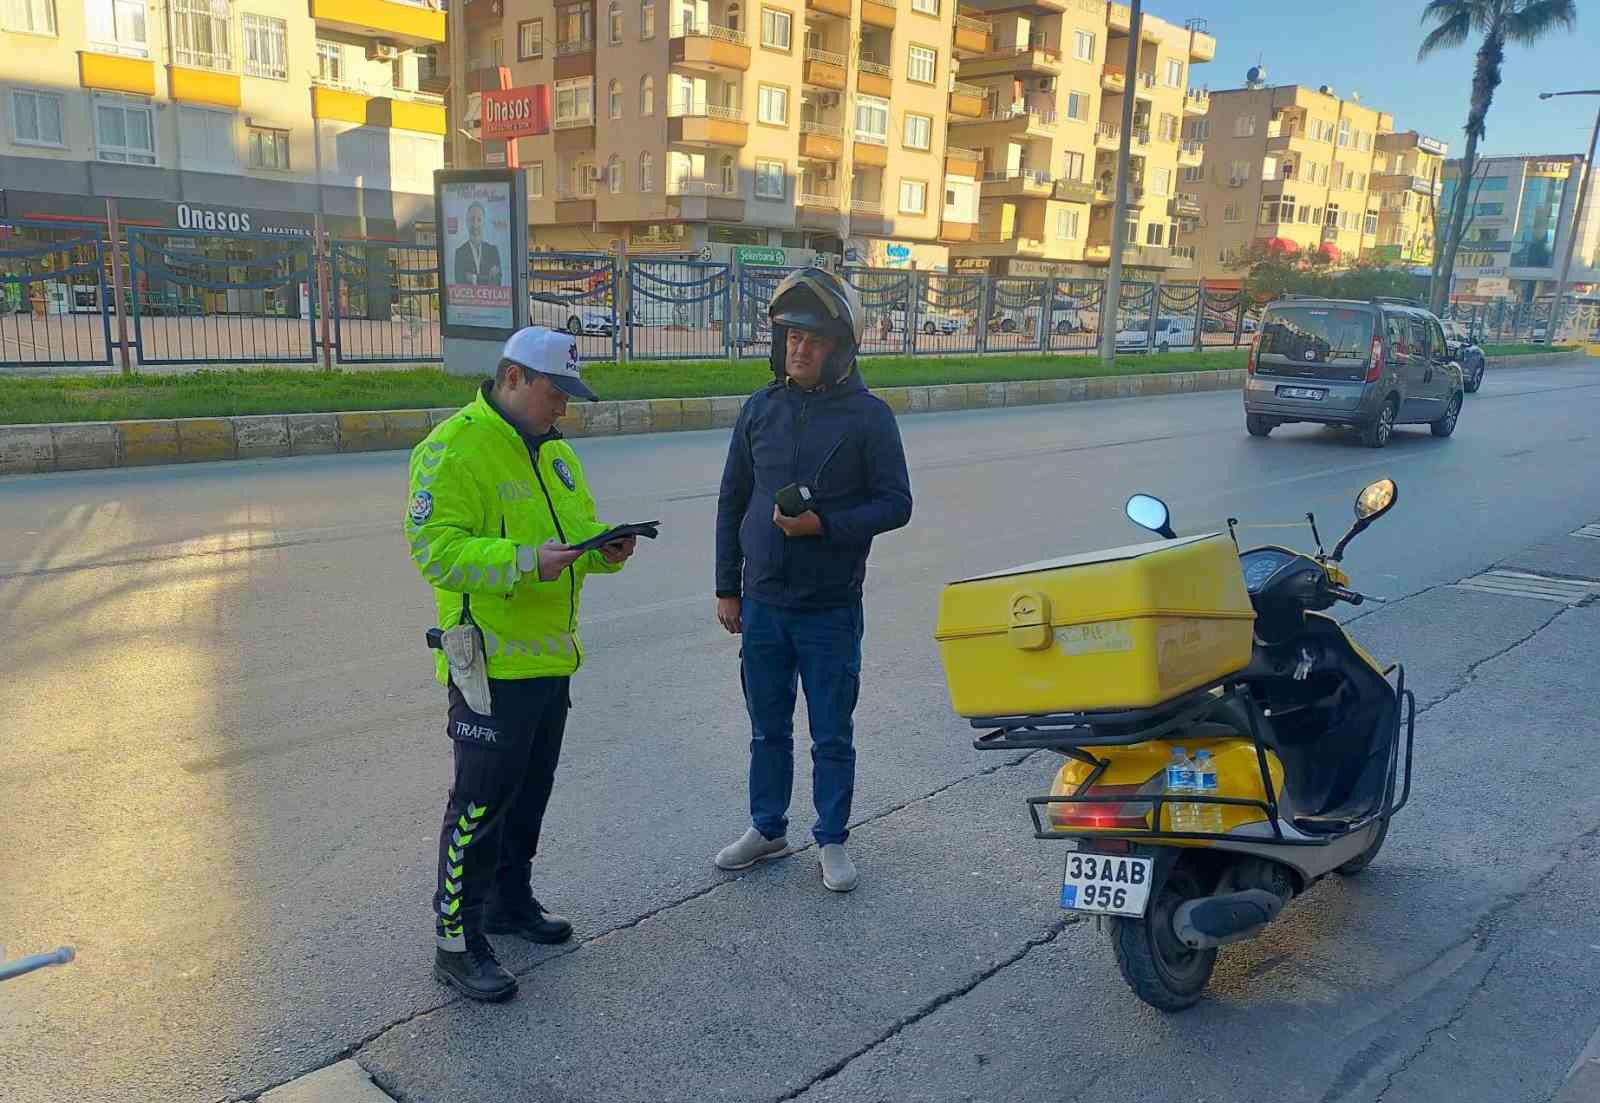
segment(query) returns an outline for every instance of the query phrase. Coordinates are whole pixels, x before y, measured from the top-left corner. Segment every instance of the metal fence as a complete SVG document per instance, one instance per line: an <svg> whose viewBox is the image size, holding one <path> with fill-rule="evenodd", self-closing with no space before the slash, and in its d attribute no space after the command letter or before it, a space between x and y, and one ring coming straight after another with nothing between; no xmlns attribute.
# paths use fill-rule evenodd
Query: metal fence
<svg viewBox="0 0 1600 1103"><path fill-rule="evenodd" d="M432 246L287 236L130 227L115 247L101 228L0 222L0 372L157 366L427 364L441 361L438 263ZM1265 299L1179 283L1124 282L1117 318L1106 320L1104 280L1091 278L1001 277L892 269L846 268L842 273L861 298L865 318L862 352L873 355L1089 354L1099 349L1103 325L1113 325L1118 350L1134 352L1245 346L1258 329ZM610 254L535 252L528 257L530 320L574 334L586 361L766 358L771 346L767 311L778 283L794 269L658 257L622 260ZM1548 300L1451 305L1444 314L1487 344L1549 341L1552 305ZM1571 301L1561 314L1559 340L1600 338L1600 303Z"/></svg>

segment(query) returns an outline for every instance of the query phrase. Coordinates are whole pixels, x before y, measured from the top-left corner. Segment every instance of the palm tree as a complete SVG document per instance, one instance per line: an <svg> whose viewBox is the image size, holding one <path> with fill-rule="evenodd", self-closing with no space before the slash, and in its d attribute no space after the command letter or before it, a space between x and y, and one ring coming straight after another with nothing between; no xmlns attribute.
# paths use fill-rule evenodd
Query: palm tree
<svg viewBox="0 0 1600 1103"><path fill-rule="evenodd" d="M1485 132L1485 119L1502 78L1501 72L1507 42L1531 45L1558 27L1573 31L1577 21L1576 0L1430 0L1423 13L1421 22L1437 24L1424 40L1418 52L1419 61L1438 51L1462 46L1474 30L1482 35L1474 70L1470 105L1465 130L1467 140L1449 221L1441 271L1443 278L1434 282L1431 307L1437 313L1444 309L1458 248L1463 235L1470 196L1465 182L1472 181L1477 159L1477 147Z"/></svg>

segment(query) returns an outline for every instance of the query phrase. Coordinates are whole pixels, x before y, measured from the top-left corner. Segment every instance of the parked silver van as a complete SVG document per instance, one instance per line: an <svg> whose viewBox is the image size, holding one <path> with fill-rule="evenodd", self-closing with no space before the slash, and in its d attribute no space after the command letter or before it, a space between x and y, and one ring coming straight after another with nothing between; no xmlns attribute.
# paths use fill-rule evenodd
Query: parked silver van
<svg viewBox="0 0 1600 1103"><path fill-rule="evenodd" d="M1384 448L1397 424L1428 424L1435 436L1449 437L1455 429L1465 395L1461 367L1449 359L1449 346L1437 317L1409 300L1383 299L1364 301L1290 297L1269 303L1250 349L1244 395L1247 429L1251 436L1266 437L1280 424L1310 422L1356 428L1367 447Z"/></svg>

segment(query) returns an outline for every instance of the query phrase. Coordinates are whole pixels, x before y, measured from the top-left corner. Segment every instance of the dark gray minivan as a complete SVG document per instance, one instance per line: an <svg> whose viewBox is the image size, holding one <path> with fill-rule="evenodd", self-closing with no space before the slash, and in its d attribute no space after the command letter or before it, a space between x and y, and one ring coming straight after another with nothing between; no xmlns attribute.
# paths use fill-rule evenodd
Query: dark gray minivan
<svg viewBox="0 0 1600 1103"><path fill-rule="evenodd" d="M1252 436L1265 437L1280 424L1308 422L1357 428L1368 447L1384 448L1396 424L1429 424L1435 436L1448 437L1454 432L1464 398L1462 370L1449 359L1446 337L1436 316L1410 301L1389 299L1367 301L1288 297L1268 304L1249 354L1244 395L1247 430Z"/></svg>

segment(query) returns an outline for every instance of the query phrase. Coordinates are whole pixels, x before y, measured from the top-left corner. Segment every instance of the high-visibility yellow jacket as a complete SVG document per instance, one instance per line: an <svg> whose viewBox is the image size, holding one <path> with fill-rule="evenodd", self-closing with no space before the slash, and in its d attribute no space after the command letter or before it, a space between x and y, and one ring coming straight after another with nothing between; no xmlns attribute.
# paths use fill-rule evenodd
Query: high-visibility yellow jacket
<svg viewBox="0 0 1600 1103"><path fill-rule="evenodd" d="M581 587L587 573L620 571L597 551L588 552L549 583L518 570L518 547L579 543L608 529L599 519L575 451L555 432L539 439L522 436L488 400L488 383L473 402L435 428L410 454L410 499L404 526L413 562L434 590L441 629L459 624L465 607L483 632L489 677L500 679L569 676L582 664L583 653L578 624ZM435 656L439 682L447 682L447 666L441 652Z"/></svg>

